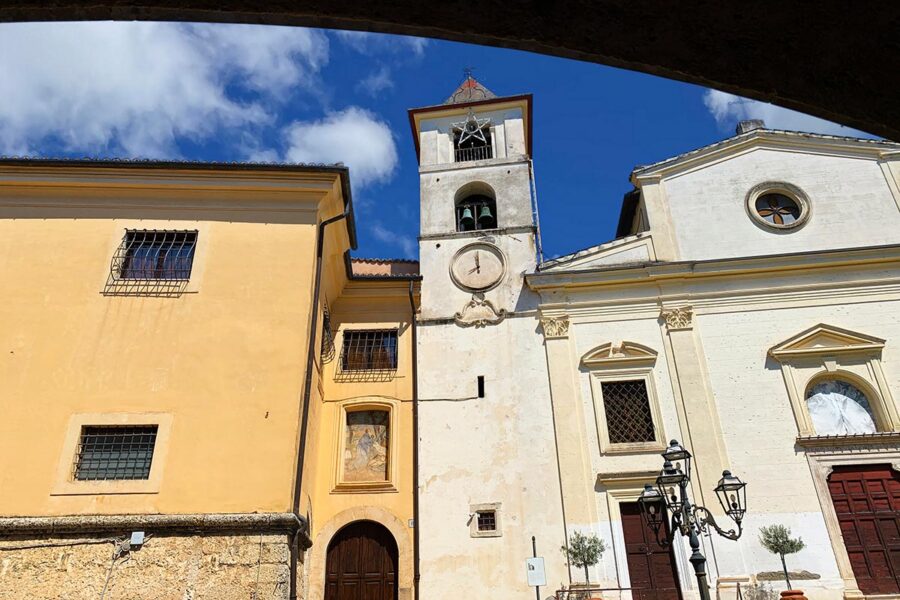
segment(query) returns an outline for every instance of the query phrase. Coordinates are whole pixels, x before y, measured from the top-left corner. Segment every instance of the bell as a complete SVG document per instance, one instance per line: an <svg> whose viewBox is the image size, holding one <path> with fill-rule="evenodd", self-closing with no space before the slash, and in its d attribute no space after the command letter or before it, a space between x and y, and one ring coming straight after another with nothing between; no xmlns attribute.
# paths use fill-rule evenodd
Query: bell
<svg viewBox="0 0 900 600"><path fill-rule="evenodd" d="M478 222L482 227L486 227L488 225L492 225L494 221L494 218L488 205L481 206L479 213Z"/></svg>
<svg viewBox="0 0 900 600"><path fill-rule="evenodd" d="M459 222L460 226L465 229L474 226L475 220L473 216L472 211L470 207L465 207L460 217Z"/></svg>

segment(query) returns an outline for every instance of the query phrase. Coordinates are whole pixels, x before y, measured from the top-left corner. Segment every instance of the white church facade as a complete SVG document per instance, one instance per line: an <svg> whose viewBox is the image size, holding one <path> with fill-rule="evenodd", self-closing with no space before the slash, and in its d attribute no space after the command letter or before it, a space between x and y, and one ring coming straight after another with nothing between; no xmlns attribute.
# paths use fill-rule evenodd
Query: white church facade
<svg viewBox="0 0 900 600"><path fill-rule="evenodd" d="M674 534L671 546L654 541L637 502L646 485L655 483L669 439L677 439L692 452L691 501L708 508L723 530L738 528L719 505L713 490L727 469L747 483L747 510L738 540L700 536L712 593L728 599L764 580L776 591L785 587L779 560L760 546L759 527L783 523L804 540L807 548L788 558L793 584L813 600L900 595L900 387L900 143L769 130L761 123L743 123L733 138L633 171L615 240L541 264L531 165L531 96L497 97L469 78L446 104L409 111L420 159L422 296L418 338L419 408L420 597L524 598L535 593L526 580L525 559L532 557L532 535L547 572L540 598L584 581L583 570L567 565L560 549L575 532L597 534L608 548L588 573L602 598L683 599L700 597L686 539Z"/></svg>

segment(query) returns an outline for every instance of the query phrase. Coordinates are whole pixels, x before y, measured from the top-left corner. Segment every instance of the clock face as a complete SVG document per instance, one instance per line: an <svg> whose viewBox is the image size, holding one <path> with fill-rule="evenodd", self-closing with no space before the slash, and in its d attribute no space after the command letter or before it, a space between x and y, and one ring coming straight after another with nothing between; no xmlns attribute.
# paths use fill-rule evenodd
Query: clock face
<svg viewBox="0 0 900 600"><path fill-rule="evenodd" d="M482 242L478 242L464 247L458 251L451 265L451 277L456 284L464 289L476 291L486 290L495 286L499 283L505 272L505 260L501 251L494 245Z"/></svg>

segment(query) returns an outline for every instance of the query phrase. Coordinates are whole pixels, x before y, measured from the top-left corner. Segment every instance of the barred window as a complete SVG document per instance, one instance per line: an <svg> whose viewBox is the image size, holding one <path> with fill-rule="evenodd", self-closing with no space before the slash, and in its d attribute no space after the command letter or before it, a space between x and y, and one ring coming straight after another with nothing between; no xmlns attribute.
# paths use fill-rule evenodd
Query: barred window
<svg viewBox="0 0 900 600"><path fill-rule="evenodd" d="M73 466L73 475L75 480L89 481L106 480L148 480L158 429L157 425L145 426L83 426Z"/></svg>
<svg viewBox="0 0 900 600"><path fill-rule="evenodd" d="M497 530L496 521L496 512L492 510L487 511L477 511L477 528L478 532L493 531Z"/></svg>
<svg viewBox="0 0 900 600"><path fill-rule="evenodd" d="M120 279L143 280L186 280L190 278L198 231L129 230L128 229L113 261L113 271Z"/></svg>
<svg viewBox="0 0 900 600"><path fill-rule="evenodd" d="M630 381L603 381L601 386L609 439L610 444L651 442L656 441L652 415L648 394L646 380L632 380Z"/></svg>
<svg viewBox="0 0 900 600"><path fill-rule="evenodd" d="M397 370L398 352L398 330L351 330L344 332L340 365L343 372L373 371L393 371Z"/></svg>

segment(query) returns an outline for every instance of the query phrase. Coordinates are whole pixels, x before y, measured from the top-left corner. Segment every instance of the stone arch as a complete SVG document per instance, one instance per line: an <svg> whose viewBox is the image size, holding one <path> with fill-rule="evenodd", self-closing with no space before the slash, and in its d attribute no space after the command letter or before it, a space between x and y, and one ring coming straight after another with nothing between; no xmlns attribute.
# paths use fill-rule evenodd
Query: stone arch
<svg viewBox="0 0 900 600"><path fill-rule="evenodd" d="M321 600L324 596L324 587L326 572L326 559L328 546L335 534L344 527L356 521L372 521L383 526L390 532L397 544L398 554L398 567L397 580L399 600L408 600L412 598L413 576L413 560L412 537L410 530L403 522L391 512L381 507L369 506L360 506L345 510L335 515L326 523L315 537L309 553L308 580L308 600Z"/></svg>

